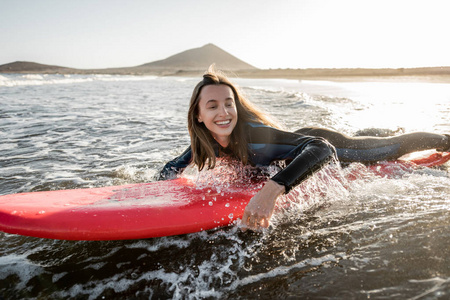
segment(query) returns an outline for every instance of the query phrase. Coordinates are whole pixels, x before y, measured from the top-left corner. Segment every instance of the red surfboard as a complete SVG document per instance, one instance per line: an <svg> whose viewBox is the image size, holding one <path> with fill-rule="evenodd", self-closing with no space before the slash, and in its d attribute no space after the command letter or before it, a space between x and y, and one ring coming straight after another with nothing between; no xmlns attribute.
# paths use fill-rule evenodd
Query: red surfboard
<svg viewBox="0 0 450 300"><path fill-rule="evenodd" d="M0 231L8 233L45 238L69 240L107 240L136 239L185 234L229 225L242 217L245 207L250 199L260 189L261 185L233 187L219 191L208 188L197 188L193 182L185 177L173 180L97 188L23 193L0 196ZM393 168L417 168L418 165L431 166L441 165L450 159L450 153L431 152L421 156L401 161L385 162L370 168L375 174L385 176L392 173Z"/></svg>

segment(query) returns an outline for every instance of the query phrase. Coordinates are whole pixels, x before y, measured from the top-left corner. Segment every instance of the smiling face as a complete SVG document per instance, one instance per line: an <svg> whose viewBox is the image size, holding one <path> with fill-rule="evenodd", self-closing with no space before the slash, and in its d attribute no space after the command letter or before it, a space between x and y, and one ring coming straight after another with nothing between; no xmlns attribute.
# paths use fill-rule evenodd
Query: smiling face
<svg viewBox="0 0 450 300"><path fill-rule="evenodd" d="M238 117L233 91L229 86L222 84L217 85L208 85L203 87L200 94L200 100L198 104L198 117L197 115L198 122L203 123L210 132L216 141L223 147L227 147L230 140L230 136L236 125Z"/></svg>

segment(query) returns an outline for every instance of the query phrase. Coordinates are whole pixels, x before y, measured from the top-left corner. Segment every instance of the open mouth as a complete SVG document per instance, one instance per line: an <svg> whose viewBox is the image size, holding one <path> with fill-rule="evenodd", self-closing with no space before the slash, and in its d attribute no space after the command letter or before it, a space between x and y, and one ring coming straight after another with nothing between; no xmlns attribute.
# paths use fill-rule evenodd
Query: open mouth
<svg viewBox="0 0 450 300"><path fill-rule="evenodd" d="M219 121L215 122L215 124L220 125L227 125L231 123L231 120L227 120L223 121Z"/></svg>

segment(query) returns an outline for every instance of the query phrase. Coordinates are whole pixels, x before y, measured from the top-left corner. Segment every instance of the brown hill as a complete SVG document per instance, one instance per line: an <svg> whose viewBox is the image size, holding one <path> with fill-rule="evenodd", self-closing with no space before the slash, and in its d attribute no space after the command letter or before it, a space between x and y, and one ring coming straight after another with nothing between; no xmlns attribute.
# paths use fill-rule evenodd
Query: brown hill
<svg viewBox="0 0 450 300"><path fill-rule="evenodd" d="M39 63L20 61L16 61L16 62L0 65L0 73L40 73L45 74L66 73L64 74L70 73L74 73L78 70L59 66L39 64Z"/></svg>
<svg viewBox="0 0 450 300"><path fill-rule="evenodd" d="M138 66L135 68L142 69L167 69L190 70L206 70L211 64L215 63L218 69L233 70L252 70L257 68L241 60L218 47L212 44L208 44L202 47L191 49L174 55L162 60L157 61Z"/></svg>

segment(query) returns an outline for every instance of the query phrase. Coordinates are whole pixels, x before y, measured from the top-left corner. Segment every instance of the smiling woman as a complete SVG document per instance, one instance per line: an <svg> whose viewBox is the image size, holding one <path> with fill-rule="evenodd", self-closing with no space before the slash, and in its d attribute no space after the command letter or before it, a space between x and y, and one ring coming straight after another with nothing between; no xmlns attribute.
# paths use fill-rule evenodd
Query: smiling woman
<svg viewBox="0 0 450 300"><path fill-rule="evenodd" d="M212 65L194 89L191 99L188 114L188 128L191 140L191 146L177 158L167 163L159 175L161 179L173 178L193 162L201 170L206 166L208 170L216 166L216 157L228 157L238 161L244 165L251 165L257 167L265 167L282 160L288 165L268 180L264 186L249 202L244 211L242 222L245 228L257 229L261 227L268 227L278 197L283 193L287 193L294 187L302 182L334 157L345 162L364 162L369 163L381 160L394 160L410 152L428 149L439 149L446 152L450 147L450 136L423 132L412 133L389 138L365 137L350 137L338 132L319 128L303 128L293 133L281 130L268 116L260 111L247 99L242 95L237 87L230 82L226 76L214 70Z"/></svg>
<svg viewBox="0 0 450 300"><path fill-rule="evenodd" d="M201 171L206 165L208 169L215 168L216 156L226 156L236 159L245 165L249 164L255 166L267 166L275 161L286 160L290 162L288 166L272 177L256 195L251 199L244 212L243 221L243 226L255 229L262 227L268 227L277 199L283 192L287 192L325 164L334 156L334 148L325 139L294 134L289 132L281 131L275 123L246 99L234 85L223 75L215 71L213 65L194 89L191 99L188 115L188 127L191 139L191 146L179 157L167 164L161 172L161 179L171 178L182 171L193 161Z"/></svg>

